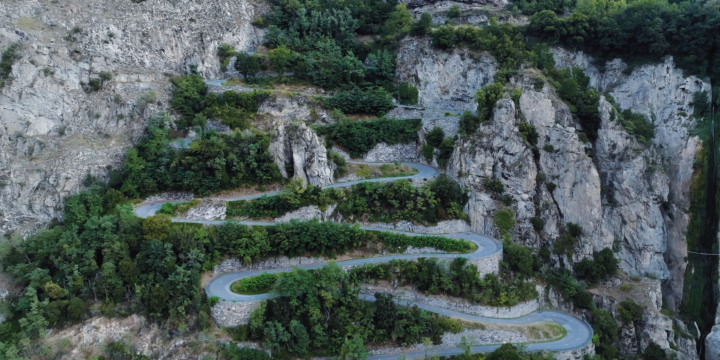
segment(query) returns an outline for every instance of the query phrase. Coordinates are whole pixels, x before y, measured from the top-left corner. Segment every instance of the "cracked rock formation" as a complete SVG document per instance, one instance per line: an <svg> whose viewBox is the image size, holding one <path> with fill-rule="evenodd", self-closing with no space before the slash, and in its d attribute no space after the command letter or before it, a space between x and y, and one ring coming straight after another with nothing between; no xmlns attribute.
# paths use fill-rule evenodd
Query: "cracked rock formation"
<svg viewBox="0 0 720 360"><path fill-rule="evenodd" d="M315 186L323 186L333 183L333 170L328 159L326 148L316 134L303 123L291 124L286 123L280 125L277 130L277 135L270 145L269 150L273 155L283 177L287 179L294 176L302 179L305 184L311 184ZM292 176L288 171L287 165L293 169Z"/></svg>

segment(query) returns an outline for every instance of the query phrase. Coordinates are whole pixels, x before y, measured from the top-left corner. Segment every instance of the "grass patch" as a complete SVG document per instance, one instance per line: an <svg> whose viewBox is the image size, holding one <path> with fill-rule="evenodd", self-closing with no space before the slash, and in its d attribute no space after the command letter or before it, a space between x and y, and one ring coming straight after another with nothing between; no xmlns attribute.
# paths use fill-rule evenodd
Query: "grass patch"
<svg viewBox="0 0 720 360"><path fill-rule="evenodd" d="M349 164L350 171L355 173L356 176L362 179L393 177L398 177L411 176L417 174L418 170L409 166L398 164L368 165L370 164Z"/></svg>
<svg viewBox="0 0 720 360"><path fill-rule="evenodd" d="M263 294L269 292L277 279L277 275L266 272L257 276L241 279L231 284L230 290L235 293L243 295L254 295Z"/></svg>

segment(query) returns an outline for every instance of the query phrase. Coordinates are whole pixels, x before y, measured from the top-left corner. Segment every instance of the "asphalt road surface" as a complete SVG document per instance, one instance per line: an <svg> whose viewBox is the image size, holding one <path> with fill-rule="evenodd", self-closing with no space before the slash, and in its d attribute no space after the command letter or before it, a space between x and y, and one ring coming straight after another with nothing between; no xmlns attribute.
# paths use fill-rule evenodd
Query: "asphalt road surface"
<svg viewBox="0 0 720 360"><path fill-rule="evenodd" d="M472 321L501 324L525 324L546 321L554 322L564 327L568 335L555 341L526 344L526 351L559 351L576 349L584 346L591 341L593 330L587 323L567 314L556 311L538 311L515 319L505 319L481 317L423 304L412 304L431 312ZM487 257L502 250L501 244L493 239L474 233L467 233L446 234L442 236L470 241L476 244L477 248L474 252L466 254L411 254L391 255L378 257L357 259L336 262L338 266L359 265L386 262L392 259L413 259L430 256L440 258L448 258L465 257L470 259ZM239 302L260 300L269 298L270 294L248 295L240 295L230 291L230 285L239 279L255 276L264 272L277 273L292 271L293 267L260 271L244 271L220 275L208 283L205 288L208 297L216 296L225 301ZM415 175L391 178L378 178L331 184L323 188L341 188L364 182L386 182L401 179L425 179L439 174L438 170L430 166L411 163L401 163L419 170ZM155 214L164 202L156 202L138 207L134 211L137 216L144 218ZM442 356L461 354L464 350L457 348L430 349L431 354ZM473 353L491 352L501 345L485 345L472 347ZM171 219L175 222L188 222L218 225L226 221ZM371 356L372 360L395 360L401 355L396 353ZM265 196L276 196L278 192L234 198L226 200L249 200ZM408 359L423 357L427 353L423 350L403 353ZM275 222L247 221L236 221L243 224L251 225L274 226ZM372 227L360 227L369 230L389 231L411 235L416 234ZM316 264L296 267L304 269L318 269L326 264ZM363 300L374 301L374 297L360 296ZM402 305L409 305L403 301L396 301ZM182 138L182 144L190 143ZM349 161L355 163L365 163L363 162Z"/></svg>

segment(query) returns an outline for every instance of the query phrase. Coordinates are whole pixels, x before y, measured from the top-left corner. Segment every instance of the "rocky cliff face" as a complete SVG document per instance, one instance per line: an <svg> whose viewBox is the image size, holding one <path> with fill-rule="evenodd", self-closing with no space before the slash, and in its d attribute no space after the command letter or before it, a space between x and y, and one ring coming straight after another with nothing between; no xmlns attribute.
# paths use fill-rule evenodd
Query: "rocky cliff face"
<svg viewBox="0 0 720 360"><path fill-rule="evenodd" d="M284 178L295 177L301 178L305 184L311 184L317 186L327 185L333 183L333 170L327 156L327 150L316 134L304 124L305 123L287 123L279 125L276 137L270 145L269 150L273 155L281 173ZM292 175L288 172L289 168L293 169Z"/></svg>
<svg viewBox="0 0 720 360"><path fill-rule="evenodd" d="M587 55L558 49L553 50L558 67L580 66L591 79L591 85L600 91L609 93L621 107L648 116L655 125L655 135L650 149L643 155L627 153L635 146L631 144L625 145L628 161L618 163L615 172L607 159L601 163L604 178L608 179L612 195L618 201L632 201L639 205L634 209L645 215L639 218L626 212L621 219L608 213L615 234L623 245L622 257L624 269L632 268L642 275L651 273L668 280L665 287L666 297L670 302L669 307L675 309L679 305L682 294L686 252L685 237L689 216L686 211L689 207L689 192L693 170L693 162L700 145L698 137L691 134L696 122L691 116L693 110L691 104L694 92L709 91L711 85L693 76L685 77L682 70L676 67L669 56L663 63L641 66L626 74L627 65L618 59L605 63L605 70L602 74ZM645 184L621 180L631 175L638 179L643 179ZM627 142L618 137L617 147ZM615 154L622 154L615 148Z"/></svg>
<svg viewBox="0 0 720 360"><path fill-rule="evenodd" d="M620 109L616 109L604 98L600 100L601 127L595 145L582 143L575 132L582 129L573 119L566 105L547 87L535 92L528 79L539 75L528 72L521 73L513 85L524 89L519 101L519 114L509 99L498 102L492 122L481 125L476 135L458 141L447 172L471 189L467 210L475 231L490 235L498 235L491 217L502 206L497 196L482 185L486 179L497 179L503 184L505 191L513 200L511 207L518 221L513 238L536 248L552 242L568 222L579 223L584 229L581 243L575 248L572 260L577 261L607 247L614 248L626 274L662 279L664 294L657 294L658 310L664 297L672 310L682 297L686 250L684 242L688 222L689 194L693 161L699 147L699 139L691 134L695 124L691 102L695 92L709 90L709 84L694 77L685 77L669 57L659 64L646 65L625 72L627 66L619 60L608 62L601 73L586 55L553 48L558 67L580 66L591 79L591 86L612 96ZM403 81L414 81L420 92L420 104L429 108L472 109L472 93L486 83L471 74L493 74L492 59L483 58L469 65L462 62L460 53L441 51L428 46L426 39L409 39L402 46L398 58L398 78ZM655 135L649 147L642 145L616 121L616 111L625 109L644 114L655 126ZM519 135L518 123L523 120L534 126L539 134L536 155ZM452 63L463 76L452 84L443 70ZM546 224L541 232L535 232L527 221L534 216L542 218ZM557 187L551 192L539 181L544 174L545 182L553 182ZM661 321L656 313L645 321L649 323ZM651 335L638 333L639 338L644 339ZM687 354L694 353L689 344ZM642 349L646 343L635 344Z"/></svg>
<svg viewBox="0 0 720 360"><path fill-rule="evenodd" d="M397 62L396 81L413 83L419 91L418 104L430 108L459 111L466 110L472 110L477 107L473 102L475 92L483 86L493 82L493 77L497 71L493 60L487 56L464 49L457 49L451 52L439 51L433 47L429 37L415 38L403 41L398 49Z"/></svg>
<svg viewBox="0 0 720 360"><path fill-rule="evenodd" d="M126 149L143 134L146 117L166 107L170 89L167 75L186 72L191 63L208 79L219 75L220 68L216 54L218 44L228 43L239 49L252 49L260 40L262 34L249 23L262 8L249 2L151 0L136 4L129 1L111 2L84 0L53 2L29 0L1 4L0 12L0 45L4 50L10 43L20 42L20 58L13 67L10 80L0 93L0 232L6 233L18 230L29 230L46 223L59 214L64 197L80 190L87 173L104 178L107 165L120 166ZM114 77L98 92L86 92L82 87L101 72L110 72ZM147 102L149 92L156 92L156 101Z"/></svg>

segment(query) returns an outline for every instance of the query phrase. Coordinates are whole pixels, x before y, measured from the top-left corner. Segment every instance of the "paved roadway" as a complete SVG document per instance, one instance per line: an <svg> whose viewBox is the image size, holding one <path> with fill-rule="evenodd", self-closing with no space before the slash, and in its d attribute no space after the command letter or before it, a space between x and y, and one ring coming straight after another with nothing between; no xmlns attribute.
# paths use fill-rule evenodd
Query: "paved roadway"
<svg viewBox="0 0 720 360"><path fill-rule="evenodd" d="M566 328L567 336L554 341L525 344L528 351L558 351L576 349L584 346L591 341L594 332L587 323L567 314L556 311L538 311L515 319L504 319L481 317L423 304L414 304L423 309L443 315L458 317L466 320L500 324L525 324L543 321L555 322ZM269 298L270 294L248 295L240 295L230 291L230 285L240 279L258 275L264 272L277 273L292 271L293 267L260 271L246 271L224 274L210 281L205 289L209 297L216 296L225 301L239 302L260 300ZM475 252L467 254L432 254L432 257L445 258L465 257L470 259L487 257L502 250L501 244L493 239L474 233L443 234L449 238L465 239L478 245ZM415 175L392 178L378 178L346 182L327 185L323 188L337 188L346 187L363 182L387 182L399 179L428 178L439 174L438 170L430 166L412 163L401 163L419 170ZM339 266L360 265L383 262L393 259L414 259L428 256L428 254L410 254L406 255L394 255L370 258L356 259L336 262ZM158 202L140 206L134 210L136 215L143 218L154 215L164 202ZM441 356L460 354L465 350L458 348L431 349L431 352ZM500 345L485 345L472 348L473 353L490 352L496 349ZM188 222L219 225L225 221L172 219L175 222ZM396 360L400 354L383 354L369 357L374 360ZM249 200L265 196L276 196L277 192L233 198L226 200ZM407 359L425 357L425 350L404 353ZM243 224L250 225L273 226L274 222L248 221L237 221ZM360 227L369 230L389 231L411 235L416 234L372 227ZM316 269L324 266L324 263L297 267L304 269ZM363 300L374 301L374 296L360 296ZM403 301L396 301L402 305L409 305ZM356 163L365 163L363 162L350 161Z"/></svg>

